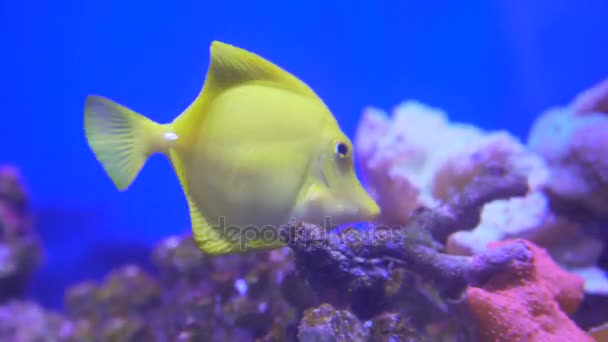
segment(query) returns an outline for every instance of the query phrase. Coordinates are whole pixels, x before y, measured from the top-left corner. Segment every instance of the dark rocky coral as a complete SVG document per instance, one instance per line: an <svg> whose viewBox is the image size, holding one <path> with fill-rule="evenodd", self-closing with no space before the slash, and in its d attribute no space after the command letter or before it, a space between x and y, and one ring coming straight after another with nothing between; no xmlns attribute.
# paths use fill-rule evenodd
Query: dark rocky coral
<svg viewBox="0 0 608 342"><path fill-rule="evenodd" d="M332 306L328 304L323 304L318 307L309 309L304 312L299 329L298 335L298 339L303 342L330 342L365 341L368 337L368 331L359 319L350 312L345 310L337 310Z"/></svg>
<svg viewBox="0 0 608 342"><path fill-rule="evenodd" d="M366 321L362 321L350 311L337 309L330 304L324 303L317 307L305 310L299 326L298 337L299 341L304 341L308 342L317 341L336 341L334 342L349 341L390 342L394 341L415 342L429 341L427 337L418 333L409 320L400 313L396 312L386 312L377 316L370 320Z"/></svg>
<svg viewBox="0 0 608 342"><path fill-rule="evenodd" d="M129 265L119 268L108 274L103 283L98 285L93 282L84 282L73 287L66 293L66 306L68 315L76 324L73 335L83 339L95 336L104 336L104 340L119 341L213 341L217 340L260 341L287 341L295 339L299 317L299 311L288 303L282 294L288 284L283 279L292 279L292 255L288 249L284 249L240 255L230 255L212 258L204 255L196 246L191 236L166 238L152 253L158 277L134 265Z"/></svg>
<svg viewBox="0 0 608 342"><path fill-rule="evenodd" d="M445 238L454 231L473 228L479 220L479 213L484 203L497 199L524 195L527 190L526 179L510 175L498 167L493 166L480 175L459 194L437 209L424 209L416 211L405 227L392 227L374 226L366 230L347 229L337 233L326 232L319 227L311 225L294 226L284 233L296 255L296 262L299 272L304 275L323 300L351 309L359 318L368 319L386 310L393 309L396 303L402 309L426 308L427 315L415 314L417 324L448 313L447 300L456 300L461 296L467 285L482 282L491 275L501 270L514 259L525 260L530 256L524 245L516 243L472 257L454 256L441 253ZM395 296L403 300L395 300Z"/></svg>
<svg viewBox="0 0 608 342"><path fill-rule="evenodd" d="M369 339L370 342L390 342L394 341L415 342L423 341L422 337L417 334L416 330L411 326L410 322L398 313L388 312L378 316L372 321Z"/></svg>

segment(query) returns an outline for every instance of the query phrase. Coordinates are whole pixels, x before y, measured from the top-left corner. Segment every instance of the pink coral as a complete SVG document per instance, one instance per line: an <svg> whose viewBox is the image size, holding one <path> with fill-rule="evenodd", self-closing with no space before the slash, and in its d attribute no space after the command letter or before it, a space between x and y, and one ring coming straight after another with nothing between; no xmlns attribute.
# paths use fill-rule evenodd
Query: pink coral
<svg viewBox="0 0 608 342"><path fill-rule="evenodd" d="M486 341L594 341L568 317L576 311L583 298L583 278L564 271L552 260L545 250L526 240L518 240L524 242L533 255L531 262L514 262L503 272L493 277L482 287L469 287L466 292L469 306L476 321L480 340ZM506 245L509 241L490 244L489 248L495 248Z"/></svg>

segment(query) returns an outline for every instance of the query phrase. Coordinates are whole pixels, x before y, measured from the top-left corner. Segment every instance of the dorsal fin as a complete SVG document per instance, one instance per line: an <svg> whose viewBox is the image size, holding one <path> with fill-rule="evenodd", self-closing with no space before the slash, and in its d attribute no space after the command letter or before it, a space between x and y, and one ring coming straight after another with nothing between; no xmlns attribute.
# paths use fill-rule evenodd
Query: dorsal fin
<svg viewBox="0 0 608 342"><path fill-rule="evenodd" d="M319 100L319 98L313 90L301 80L271 62L252 52L218 41L213 41L210 47L210 63L204 84L197 97L182 114L175 119L173 124L176 132L181 138L182 143L190 142L199 126L209 104L221 93L232 87L250 82L285 89L301 95Z"/></svg>
<svg viewBox="0 0 608 342"><path fill-rule="evenodd" d="M256 54L240 48L218 41L213 41L210 48L211 60L205 84L203 91L217 94L234 86L249 82L265 83L271 86L275 86L295 92L305 96L317 97L313 90L307 85L296 77L269 61Z"/></svg>

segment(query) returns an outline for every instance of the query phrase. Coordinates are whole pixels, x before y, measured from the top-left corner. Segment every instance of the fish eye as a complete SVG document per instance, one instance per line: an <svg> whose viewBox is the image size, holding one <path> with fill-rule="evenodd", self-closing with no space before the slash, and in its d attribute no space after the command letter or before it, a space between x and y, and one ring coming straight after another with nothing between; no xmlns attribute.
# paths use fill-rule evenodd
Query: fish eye
<svg viewBox="0 0 608 342"><path fill-rule="evenodd" d="M348 155L349 149L348 145L342 142L338 142L335 147L335 151L339 158L344 158Z"/></svg>

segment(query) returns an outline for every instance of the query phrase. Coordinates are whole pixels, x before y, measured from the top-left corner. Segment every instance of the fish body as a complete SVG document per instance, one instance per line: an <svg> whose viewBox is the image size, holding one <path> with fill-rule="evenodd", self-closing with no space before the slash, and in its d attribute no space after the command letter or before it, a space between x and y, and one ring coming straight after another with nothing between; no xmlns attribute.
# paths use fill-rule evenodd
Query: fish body
<svg viewBox="0 0 608 342"><path fill-rule="evenodd" d="M108 99L95 95L88 96L85 105L85 131L89 145L106 172L120 190L128 189L151 154L162 153L168 156L186 196L190 213L193 234L198 247L206 253L215 255L279 247L283 245L278 235L279 226L300 221L319 224L329 221L334 225L374 219L379 213L378 206L361 185L354 173L352 145L323 101L303 82L274 64L251 52L215 40L211 45L211 61L203 88L193 102L171 123L159 124L132 110Z"/></svg>

